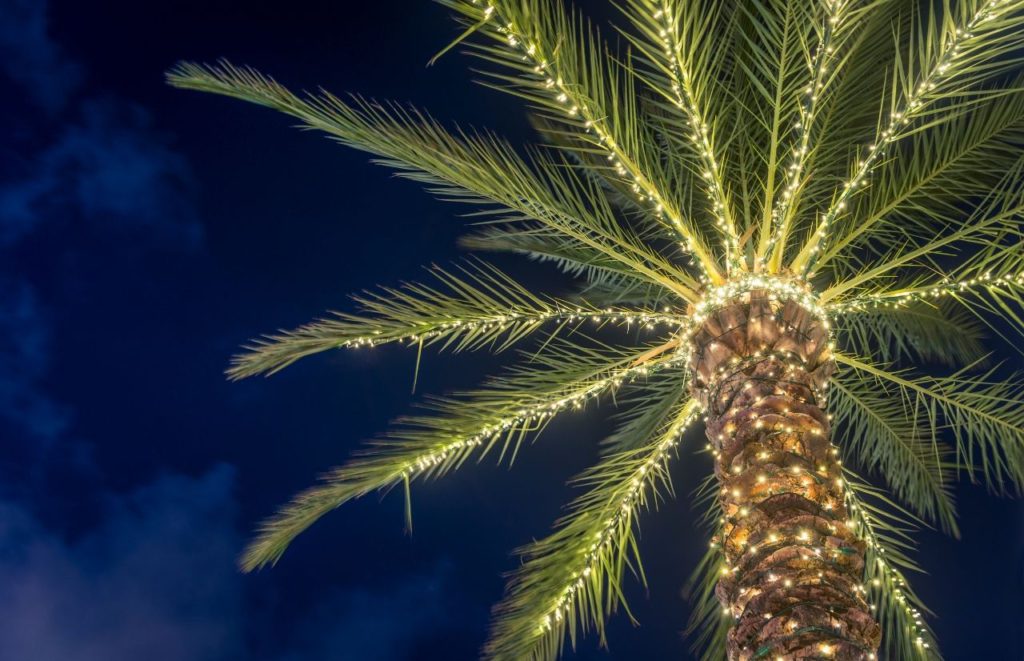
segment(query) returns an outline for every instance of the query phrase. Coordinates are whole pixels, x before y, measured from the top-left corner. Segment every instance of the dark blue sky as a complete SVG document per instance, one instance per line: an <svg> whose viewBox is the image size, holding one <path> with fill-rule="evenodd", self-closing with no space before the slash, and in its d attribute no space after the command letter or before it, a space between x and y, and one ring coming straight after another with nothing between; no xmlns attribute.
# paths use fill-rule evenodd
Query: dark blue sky
<svg viewBox="0 0 1024 661"><path fill-rule="evenodd" d="M455 32L443 9L429 2L248 2L89 2L0 0L0 388L0 658L37 660L328 659L474 659L515 547L545 533L572 491L563 482L591 462L603 425L599 415L571 416L555 425L510 469L476 465L414 490L415 535L404 536L401 497L367 498L330 516L296 544L277 569L254 576L237 575L233 561L253 523L408 408L414 356L398 348L318 356L268 380L227 384L221 373L235 347L254 334L307 321L327 309L345 308L348 292L421 276L421 265L458 259L455 239L466 225L454 209L318 136L290 129L288 120L252 106L165 88L161 73L179 58L210 60L222 56L259 67L290 84L413 102L441 118L495 129L520 142L533 139L516 100L473 84L469 59L453 53L430 69L424 64ZM948 659L1023 659L1024 529L1020 504L964 488L960 492L964 539L959 544L927 531L919 536L926 575L913 582L940 617L934 622ZM619 617L610 628L610 653L585 640L575 659L686 659L688 643L680 636L689 611L680 589L706 543L686 497L710 467L705 456L684 453L675 470L679 499L648 517L642 538L650 589L631 588L638 628ZM434 393L473 383L499 363L482 355L426 355L417 391ZM558 287L562 281L544 266L500 260L525 281Z"/></svg>

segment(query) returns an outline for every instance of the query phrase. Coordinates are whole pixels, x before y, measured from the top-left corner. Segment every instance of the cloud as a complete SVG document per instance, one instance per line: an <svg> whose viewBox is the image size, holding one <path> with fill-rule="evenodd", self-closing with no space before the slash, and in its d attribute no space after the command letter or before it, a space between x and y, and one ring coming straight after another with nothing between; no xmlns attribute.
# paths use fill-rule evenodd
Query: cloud
<svg viewBox="0 0 1024 661"><path fill-rule="evenodd" d="M30 436L33 442L42 441L47 445L67 429L68 417L67 410L46 395L41 384L49 368L51 336L49 322L45 317L33 289L25 281L0 277L0 373L0 417L17 429Z"/></svg>
<svg viewBox="0 0 1024 661"><path fill-rule="evenodd" d="M76 219L99 231L113 231L144 239L152 245L165 245L190 250L198 248L202 237L201 225L193 205L195 186L191 171L185 159L171 148L168 137L154 129L149 113L139 106L113 98L83 101L74 120L61 128L53 142L24 160L28 164L23 173L0 186L0 245L10 245L45 226Z"/></svg>
<svg viewBox="0 0 1024 661"><path fill-rule="evenodd" d="M443 563L426 575L397 576L394 584L378 589L342 589L314 602L292 630L279 631L279 655L258 649L251 634L255 623L266 621L267 614L245 600L245 577L237 572L235 560L243 538L238 532L233 469L222 465L197 478L170 474L127 494L106 494L96 525L71 540L45 526L24 507L13 502L0 502L0 585L4 586L0 609L0 658L40 661L199 661L241 658L276 658L280 661L397 661L413 658L416 644L452 627L448 582L451 567Z"/></svg>
<svg viewBox="0 0 1024 661"><path fill-rule="evenodd" d="M187 255L202 246L202 227L194 205L195 181L186 159L172 147L171 138L156 129L148 111L120 97L105 94L84 99L79 91L85 68L69 59L48 34L48 3L37 0L10 0L0 4L0 73L24 89L51 113L41 117L34 108L15 105L7 110L14 113L22 134L8 148L14 156L6 161L0 186L0 434L14 431L22 446L47 450L68 431L72 410L46 394L45 383L50 374L52 342L59 340L61 330L45 312L62 309L62 301L41 297L35 282L16 270L20 263L15 257L21 240L41 236L50 252L70 254L96 248L77 246L73 237L90 236L119 239L121 245L131 245L135 255L156 249L171 249ZM84 227L85 232L66 232L73 223ZM31 458L41 462L44 453L36 451ZM118 241L103 241L99 245L116 245ZM37 465L25 474L40 472Z"/></svg>
<svg viewBox="0 0 1024 661"><path fill-rule="evenodd" d="M124 496L108 496L98 525L79 538L68 540L45 528L25 508L13 503L0 504L0 585L4 585L4 597L0 602L0 658L42 661L138 661L165 661L241 658L242 580L235 570L234 559L240 541L236 532L232 469L220 465L201 478L167 476Z"/></svg>
<svg viewBox="0 0 1024 661"><path fill-rule="evenodd" d="M5 0L0 6L0 67L5 75L25 88L36 103L52 114L63 108L71 93L80 83L82 76L81 67L67 59L59 47L49 36L47 15L48 3L40 0Z"/></svg>
<svg viewBox="0 0 1024 661"><path fill-rule="evenodd" d="M196 248L203 233L192 203L194 186L190 168L184 158L171 147L168 137L155 130L149 112L128 100L114 95L83 94L85 68L69 58L49 34L47 2L39 0L7 0L0 4L0 72L48 112L41 118L33 108L16 105L8 111L15 113L19 136L10 167L20 166L20 171L8 171L0 190L0 247L11 244L47 224L70 217L104 227L130 231L135 235L180 247Z"/></svg>

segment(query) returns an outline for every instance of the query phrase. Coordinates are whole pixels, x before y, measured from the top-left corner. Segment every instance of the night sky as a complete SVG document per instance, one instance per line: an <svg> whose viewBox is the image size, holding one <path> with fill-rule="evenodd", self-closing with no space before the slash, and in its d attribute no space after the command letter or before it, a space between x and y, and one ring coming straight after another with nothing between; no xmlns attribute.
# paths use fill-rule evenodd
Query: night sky
<svg viewBox="0 0 1024 661"><path fill-rule="evenodd" d="M474 658L484 640L490 607L502 594L502 574L516 566L510 550L546 533L573 491L564 481L594 461L608 410L566 416L521 453L513 469L487 461L413 488L414 535L404 534L402 495L360 500L334 513L297 542L276 569L243 577L234 561L254 524L426 394L472 385L505 359L476 354L425 354L415 396L411 392L415 353L398 347L320 355L272 377L229 385L222 372L236 347L255 334L300 324L330 309L349 309L348 293L423 276L422 265L458 261L464 210L438 201L356 153L290 127L290 120L251 105L167 88L162 73L178 59L211 60L222 56L257 67L291 85L414 102L444 120L497 130L519 143L535 140L518 100L472 83L471 60L454 52L429 69L425 62L458 32L443 8L428 2L225 2L95 2L0 0L0 611L0 660L153 661L222 659L383 661ZM911 580L939 617L933 621L948 659L1024 659L1024 527L1021 503L961 487L962 542L919 532L923 575ZM628 586L639 627L615 617L607 651L586 639L573 659L689 659L683 585L707 543L688 498L711 464L706 456L683 451L674 473L678 497L647 516L640 540L650 587ZM566 281L549 267L499 257L496 262L527 283L557 291Z"/></svg>

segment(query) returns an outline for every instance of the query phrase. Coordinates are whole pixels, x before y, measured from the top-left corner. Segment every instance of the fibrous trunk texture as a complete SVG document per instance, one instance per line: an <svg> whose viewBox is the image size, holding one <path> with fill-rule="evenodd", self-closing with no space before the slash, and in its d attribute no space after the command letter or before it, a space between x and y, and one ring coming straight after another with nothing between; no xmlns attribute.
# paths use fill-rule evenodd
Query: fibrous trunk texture
<svg viewBox="0 0 1024 661"><path fill-rule="evenodd" d="M862 585L865 546L848 527L842 473L836 450L829 440L829 421L823 409L828 380L833 369L827 324L794 302L776 300L768 291L752 291L709 316L694 337L692 393L705 405L708 437L713 448L723 516L720 544L726 561L716 592L721 604L734 619L727 643L729 659L874 659L880 642L880 628L871 616Z"/></svg>

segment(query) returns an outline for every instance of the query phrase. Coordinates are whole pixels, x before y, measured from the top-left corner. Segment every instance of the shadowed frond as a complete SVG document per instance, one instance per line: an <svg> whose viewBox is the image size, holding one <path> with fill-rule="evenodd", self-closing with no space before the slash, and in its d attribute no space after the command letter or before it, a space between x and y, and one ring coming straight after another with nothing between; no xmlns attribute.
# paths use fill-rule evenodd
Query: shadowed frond
<svg viewBox="0 0 1024 661"><path fill-rule="evenodd" d="M956 212L951 220L935 219L937 227L920 229L920 238L907 230L906 224L892 240L887 255L870 261L872 266L860 269L849 268L846 277L826 288L820 298L837 314L886 305L902 305L944 296L959 298L985 292L993 287L1019 288L1024 270L1024 257L1019 249L1024 235L1024 192L1018 183L1024 168L1024 158L1019 157L1001 180L969 213Z"/></svg>
<svg viewBox="0 0 1024 661"><path fill-rule="evenodd" d="M851 311L839 317L836 322L837 342L844 351L853 355L873 355L884 363L918 361L933 362L954 366L974 363L984 358L987 352L983 344L984 330L982 322L948 299L934 302L924 300L897 307L874 307Z"/></svg>
<svg viewBox="0 0 1024 661"><path fill-rule="evenodd" d="M940 441L930 437L930 426L925 411L914 409L892 385L851 370L844 370L834 379L830 402L837 436L843 439L844 457L855 459L862 470L878 474L890 487L898 500L922 518L938 524L945 532L959 536L952 490L955 465L948 460L953 451Z"/></svg>
<svg viewBox="0 0 1024 661"><path fill-rule="evenodd" d="M762 267L767 264L772 271L778 271L785 257L786 247L810 175L809 165L813 164L816 157L824 123L821 117L832 102L848 51L848 43L865 14L870 16L882 2L861 3L854 0L826 0L803 16L788 9L791 3L785 2L787 21L796 25L787 28L786 45L777 50L786 56L780 60L775 76L777 96L773 104L773 140L770 144L768 179L755 259ZM791 74L790 38L795 42L807 73L794 78ZM798 111L795 118L789 116L790 109L781 102L782 97L798 99ZM794 79L802 88L798 93L791 89ZM813 26L813 33L807 34L804 26ZM778 168L785 163L785 171ZM783 122L788 122L783 131Z"/></svg>
<svg viewBox="0 0 1024 661"><path fill-rule="evenodd" d="M855 257L870 264L873 260L862 255L866 251L876 252L879 246L889 247L904 242L919 244L936 237L936 227L942 224L955 231L962 227L965 219L964 205L973 200L985 199L1007 179L1005 174L1018 168L1024 140L1024 94L1014 93L969 111L942 125L908 138L896 158L892 158L880 165L870 185L858 199L855 211L837 222L827 249L816 261L819 270L840 255ZM838 260L842 268L849 260Z"/></svg>
<svg viewBox="0 0 1024 661"><path fill-rule="evenodd" d="M460 238L460 245L471 250L518 253L540 262L551 262L567 274L585 279L589 283L609 284L618 289L627 289L651 283L641 278L637 278L635 273L620 262L570 237L542 226L529 227L522 223L515 225L498 225L490 224L473 233Z"/></svg>
<svg viewBox="0 0 1024 661"><path fill-rule="evenodd" d="M996 378L996 367L977 375L970 372L968 367L947 377L936 377L913 375L905 371L891 371L843 354L837 354L836 359L840 364L889 383L911 402L914 409L921 411L929 423L928 430L934 437L943 432L955 440L957 466L967 471L973 479L980 476L989 487L999 492L1019 492L1024 484L1024 382L1016 375L1004 381Z"/></svg>
<svg viewBox="0 0 1024 661"><path fill-rule="evenodd" d="M640 388L626 387L615 400L622 410L613 416L613 421L617 424L614 433L602 440L602 453L610 455L634 450L647 443L661 429L679 401L681 393L685 393L689 375L683 370L663 370L651 376Z"/></svg>
<svg viewBox="0 0 1024 661"><path fill-rule="evenodd" d="M717 541L722 539L723 534L721 505L717 497L718 484L713 474L705 478L694 494L694 506L704 508L702 520L711 542L686 584L684 592L692 607L685 634L691 638L691 650L702 661L719 661L726 656L726 637L732 622L731 613L723 607L716 594L716 587L724 566L721 549Z"/></svg>
<svg viewBox="0 0 1024 661"><path fill-rule="evenodd" d="M726 657L726 638L732 622L731 616L723 608L716 595L715 588L721 575L722 559L720 549L708 548L695 570L688 587L692 608L691 617L685 633L692 639L691 648L701 661L719 661ZM713 529L712 537L720 535L720 529Z"/></svg>

